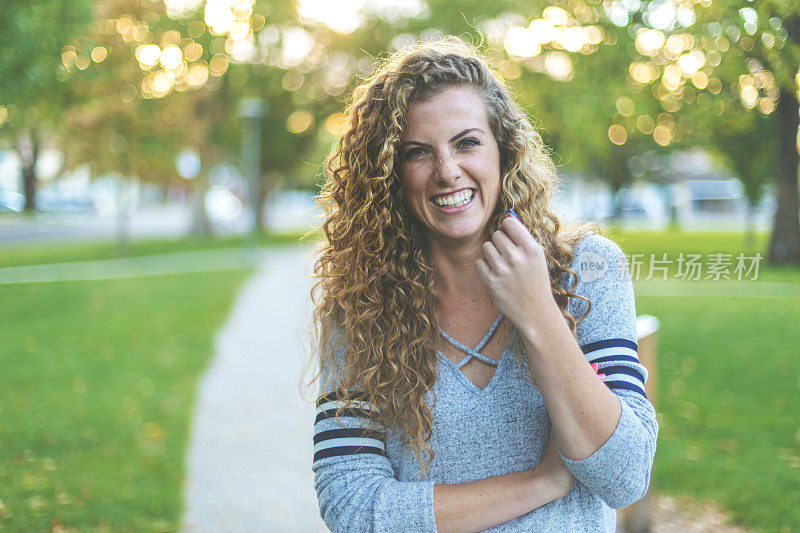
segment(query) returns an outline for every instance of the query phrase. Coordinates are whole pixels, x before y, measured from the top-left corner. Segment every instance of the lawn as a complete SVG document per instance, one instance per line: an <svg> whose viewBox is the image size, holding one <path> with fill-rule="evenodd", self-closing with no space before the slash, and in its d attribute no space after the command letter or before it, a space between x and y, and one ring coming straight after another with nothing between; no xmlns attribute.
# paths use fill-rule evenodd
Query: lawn
<svg viewBox="0 0 800 533"><path fill-rule="evenodd" d="M676 496L689 495L698 499L713 498L739 524L753 531L800 531L800 367L800 331L797 327L800 310L800 268L769 268L763 260L758 280L727 281L635 280L637 313L654 315L660 320L659 345L659 406L660 432L654 474L654 489ZM626 253L667 253L669 259L681 253L747 253L740 234L666 234L615 232L613 236Z"/></svg>
<svg viewBox="0 0 800 533"><path fill-rule="evenodd" d="M667 253L668 279L676 279L678 259L682 252L686 258L689 254L700 254L703 267L699 280L703 280L712 273L706 269L714 253L726 255L731 265L726 269L731 280L737 280L734 271L737 255L741 253L748 259L760 253L761 257L757 276L753 280L753 275L742 276L742 281L770 281L796 283L800 270L796 267L783 267L767 266L766 256L769 240L769 233L756 233L752 244L747 244L743 234L731 232L685 232L673 230L660 232L654 231L639 231L633 232L617 230L612 228L608 236L617 242L628 255L638 254L637 262L640 262L639 279L644 280L650 272L651 255L653 261L658 262ZM659 279L663 277L659 271L654 271L651 279ZM715 275L708 279L713 282ZM748 266L751 260L747 259ZM718 279L724 279L721 275Z"/></svg>
<svg viewBox="0 0 800 533"><path fill-rule="evenodd" d="M176 531L180 519L185 450L197 383L213 352L214 334L224 321L234 297L249 271L235 271L148 277L103 281L0 285L0 340L0 369L0 528L9 531L50 531L61 525L66 529L117 531ZM58 256L58 250L50 249L51 256Z"/></svg>

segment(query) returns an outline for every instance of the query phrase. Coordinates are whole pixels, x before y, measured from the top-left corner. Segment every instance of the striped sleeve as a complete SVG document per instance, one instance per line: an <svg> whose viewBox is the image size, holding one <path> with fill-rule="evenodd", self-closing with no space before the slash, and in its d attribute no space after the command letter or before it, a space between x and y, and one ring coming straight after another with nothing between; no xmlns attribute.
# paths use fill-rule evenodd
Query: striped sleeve
<svg viewBox="0 0 800 533"><path fill-rule="evenodd" d="M589 343L581 347L589 363L597 363L602 372L606 374L605 384L612 390L623 389L635 392L646 398L645 387L647 372L645 368L639 363L637 342L621 338L617 339L610 339Z"/></svg>
<svg viewBox="0 0 800 533"><path fill-rule="evenodd" d="M620 399L621 417L611 437L589 457L576 462L561 455L565 464L579 481L596 494L612 508L624 508L644 496L648 488L655 451L658 429L654 408L646 396L645 385L648 374L646 368L639 362L636 328L636 311L633 286L625 256L617 244L604 236L590 234L579 243L572 266L579 279L574 292L588 298L592 303L589 312L577 326L577 340L586 358L590 363L598 363L598 372L607 374L605 385ZM575 298L570 300L570 311L576 319L586 312L588 305L586 301Z"/></svg>
<svg viewBox="0 0 800 533"><path fill-rule="evenodd" d="M356 393L352 396L356 401L354 406L347 408L345 401L339 401L335 392L318 397L315 423L314 446L314 462L322 459L339 455L350 455L362 453L370 453L386 457L383 432L365 428L361 422L368 419L372 411L368 403L363 400L363 396ZM351 425L342 424L342 419L349 420ZM335 420L338 412L339 421Z"/></svg>
<svg viewBox="0 0 800 533"><path fill-rule="evenodd" d="M432 481L408 482L398 481L386 453L384 433L374 427L370 419L376 411L356 390L350 395L355 401L348 406L336 395L341 381L338 375L329 379L329 370L326 365L322 372L314 426L314 453L312 467L321 518L333 533L342 532L436 531L434 518ZM335 355L339 368L343 367L344 346Z"/></svg>

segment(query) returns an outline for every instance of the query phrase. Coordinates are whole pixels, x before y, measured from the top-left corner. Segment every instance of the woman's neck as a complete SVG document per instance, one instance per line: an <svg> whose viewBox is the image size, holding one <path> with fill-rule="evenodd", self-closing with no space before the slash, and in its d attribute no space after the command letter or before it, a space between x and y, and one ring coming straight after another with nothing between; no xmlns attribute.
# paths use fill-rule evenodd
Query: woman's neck
<svg viewBox="0 0 800 533"><path fill-rule="evenodd" d="M440 296L444 301L442 303L461 305L484 305L491 304L491 299L479 277L475 261L483 257L481 247L484 241L467 243L453 243L443 244L437 241L429 242L429 248L436 272L436 282Z"/></svg>

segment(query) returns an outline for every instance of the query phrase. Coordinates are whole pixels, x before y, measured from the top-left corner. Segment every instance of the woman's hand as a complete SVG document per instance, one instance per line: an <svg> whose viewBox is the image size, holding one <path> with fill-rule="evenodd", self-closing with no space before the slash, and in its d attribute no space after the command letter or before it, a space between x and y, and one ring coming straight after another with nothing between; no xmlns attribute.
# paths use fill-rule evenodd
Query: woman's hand
<svg viewBox="0 0 800 533"><path fill-rule="evenodd" d="M530 323L544 312L553 312L561 314L553 297L544 249L520 222L509 215L500 225L497 231L492 234L491 239L482 245L483 258L477 260L476 265L479 277L486 288L495 306L518 327Z"/></svg>

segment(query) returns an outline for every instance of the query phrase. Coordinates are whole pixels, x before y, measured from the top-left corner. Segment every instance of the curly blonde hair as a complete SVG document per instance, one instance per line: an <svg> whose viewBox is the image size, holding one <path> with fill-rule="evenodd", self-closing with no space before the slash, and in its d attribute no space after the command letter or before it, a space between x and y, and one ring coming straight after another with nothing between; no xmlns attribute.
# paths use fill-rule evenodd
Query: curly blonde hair
<svg viewBox="0 0 800 533"><path fill-rule="evenodd" d="M318 369L309 386L328 368L328 378L340 382L335 394L347 409L355 399L365 400L375 408L371 423L380 429L399 428L403 436L401 448L410 445L424 475L435 453L430 443L433 415L424 397L436 381L438 324L437 319L438 298L434 278L434 268L420 224L405 206L397 153L409 105L429 98L447 88L467 85L476 89L487 107L490 126L501 154L501 195L490 223L494 231L511 207L546 252L553 296L575 336L577 320L566 310L569 297L586 298L572 293L578 280L571 268L576 242L589 231L604 234L597 223L587 223L565 230L549 206L556 180L556 169L543 142L504 84L476 48L452 37L432 42L422 42L394 53L355 89L347 110L347 126L325 162L325 182L317 199L326 216L321 226L326 238L317 251L311 295L314 306L312 321L312 358ZM565 271L574 275L568 291L558 283ZM344 368L340 368L333 354L344 345ZM525 347L517 343L517 365L522 368Z"/></svg>

